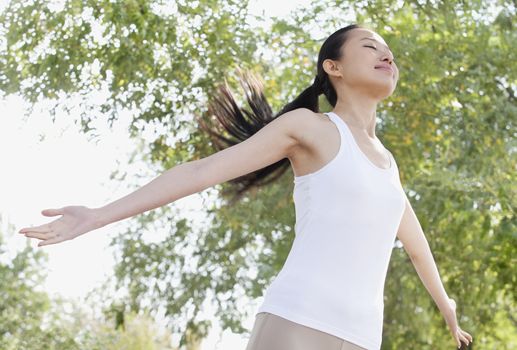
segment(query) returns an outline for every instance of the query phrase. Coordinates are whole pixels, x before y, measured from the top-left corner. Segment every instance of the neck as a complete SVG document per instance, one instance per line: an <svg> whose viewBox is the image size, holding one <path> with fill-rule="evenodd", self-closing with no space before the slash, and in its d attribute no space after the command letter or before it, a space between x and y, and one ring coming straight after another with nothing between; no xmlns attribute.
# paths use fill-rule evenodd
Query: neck
<svg viewBox="0 0 517 350"><path fill-rule="evenodd" d="M342 94L346 97L339 97L333 110L333 112L339 116L350 126L363 132L367 133L369 137L376 138L375 132L376 122L376 111L377 101L363 95L357 95L358 94Z"/></svg>

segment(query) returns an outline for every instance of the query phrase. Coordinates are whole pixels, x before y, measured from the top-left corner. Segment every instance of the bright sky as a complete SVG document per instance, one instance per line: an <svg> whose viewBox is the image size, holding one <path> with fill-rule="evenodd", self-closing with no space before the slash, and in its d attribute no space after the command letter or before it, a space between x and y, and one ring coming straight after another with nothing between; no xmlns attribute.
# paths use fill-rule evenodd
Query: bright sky
<svg viewBox="0 0 517 350"><path fill-rule="evenodd" d="M28 107L20 97L12 95L0 102L0 155L3 167L0 177L0 209L2 232L7 234L7 223L14 225L15 232L23 227L34 226L52 221L58 217L44 217L40 211L49 208L58 208L69 205L101 206L129 193L130 189L118 181L109 179L110 173L119 167L131 174L148 174L147 180L140 182L142 186L159 174L149 172L143 164L128 165L130 152L135 148L126 131L131 116L129 112L122 115L111 130L98 122L100 141L96 144L81 133L65 113L58 113L54 124L48 110L51 105L42 103L37 105L33 114L25 119L24 115ZM79 300L113 273L113 253L109 247L110 233L122 231L127 221L123 220L70 241L35 249L43 249L48 253L47 277L44 289L51 295L58 295ZM218 322L213 318L214 327L203 343L202 349L244 349L248 339L226 331L219 337L221 330ZM307 5L311 0L300 0L286 2L255 0L250 2L253 13L269 16L286 16L298 5ZM27 238L16 234L6 239L10 251L0 259L7 260L26 244ZM189 211L202 210L200 198L197 194L178 200L177 204ZM250 331L254 321L254 313L261 301L260 297L248 311L251 317L242 322ZM35 248L38 241L30 238L29 243ZM8 1L0 0L0 11ZM68 101L66 105L71 106L78 102ZM213 315L213 310L208 309L209 315ZM92 96L92 101L96 101L96 96ZM105 99L97 97L97 101Z"/></svg>

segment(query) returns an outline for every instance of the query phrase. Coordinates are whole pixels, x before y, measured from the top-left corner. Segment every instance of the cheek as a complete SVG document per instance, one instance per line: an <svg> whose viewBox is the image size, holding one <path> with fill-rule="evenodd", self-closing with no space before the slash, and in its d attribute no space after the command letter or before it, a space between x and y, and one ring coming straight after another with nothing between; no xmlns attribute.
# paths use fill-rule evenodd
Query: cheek
<svg viewBox="0 0 517 350"><path fill-rule="evenodd" d="M353 56L348 58L350 59L343 63L344 76L345 80L351 83L354 83L358 81L363 81L370 78L373 79L377 79L377 74L379 74L374 68L377 63L378 63L378 59L374 52L368 52Z"/></svg>
<svg viewBox="0 0 517 350"><path fill-rule="evenodd" d="M362 80L367 76L376 74L374 68L374 64L368 64L368 60L363 58L363 60L355 63L346 67L346 77L350 80Z"/></svg>

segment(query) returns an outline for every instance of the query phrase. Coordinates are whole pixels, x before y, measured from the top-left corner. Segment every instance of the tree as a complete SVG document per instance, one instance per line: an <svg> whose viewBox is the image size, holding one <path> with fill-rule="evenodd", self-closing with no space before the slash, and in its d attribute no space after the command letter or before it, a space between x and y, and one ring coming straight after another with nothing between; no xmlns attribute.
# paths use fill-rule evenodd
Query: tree
<svg viewBox="0 0 517 350"><path fill-rule="evenodd" d="M388 42L400 67L400 80L395 94L379 105L379 137L397 159L404 188L409 195L430 244L448 293L459 302L460 322L482 348L509 348L517 347L515 293L516 228L514 215L515 201L514 149L516 72L515 59L515 7L504 0L495 16L490 16L490 2L385 1L365 2L319 0L285 18L277 18L269 28L252 28L248 23L247 2L204 1L172 4L169 14L152 1L128 1L108 3L70 1L59 11L46 10L46 2L12 2L2 16L8 45L0 54L0 89L6 93L19 93L31 100L83 93L105 84L111 97L96 111L88 104L80 119L86 133L90 121L110 112L109 120L116 119L119 108L138 106L131 131L135 139L142 128L162 128L155 140L142 148L142 156L151 164L166 169L180 163L209 155L214 151L207 137L196 128L193 116L203 114L208 100L225 75L232 86L237 86L233 73L235 66L244 66L264 77L266 95L276 111L311 83L314 74L315 60L321 41L353 14L356 22L368 24ZM244 332L238 300L259 297L283 264L293 240L292 177L287 173L279 182L249 193L239 203L230 206L224 190L229 184L215 185L217 200L207 208L208 227L198 229L170 205L139 216L129 230L112 241L121 248L116 273L122 286L129 288L129 308L136 312L147 299L155 309L164 308L174 330L183 316L189 320L183 328L204 337L210 322L195 318L210 295L218 307L217 317L234 332ZM433 349L451 346L446 326L399 244L395 244L386 285L384 349ZM172 227L169 236L161 242L148 242L145 238L154 227ZM104 41L93 40L94 21L106 28ZM52 48L36 57L37 46L48 38ZM80 19L80 13L90 13L90 20ZM41 84L22 84L32 80Z"/></svg>
<svg viewBox="0 0 517 350"><path fill-rule="evenodd" d="M9 350L13 349L41 349L39 340L49 344L49 332L41 328L45 313L50 309L50 301L46 293L39 288L44 277L39 266L43 265L46 259L44 252L34 250L28 243L23 250L14 255L6 250L4 239L4 233L0 231L0 256L2 260L0 264L0 309L0 343L3 349ZM55 345L61 344L62 333L58 332L53 340L50 340ZM14 231L13 225L8 224L9 231ZM37 344L34 340L38 340Z"/></svg>
<svg viewBox="0 0 517 350"><path fill-rule="evenodd" d="M40 288L46 277L44 273L47 257L44 251L32 248L28 240L24 249L14 255L7 251L4 232L0 232L0 281L0 350L43 350L79 350L83 349L96 350L117 350L122 349L133 350L175 350L170 335L158 329L157 325L150 315L144 312L137 313L129 312L125 315L124 327L117 327L116 322L112 322L113 313L108 309L104 310L103 316L94 316L93 311L97 311L90 299L80 306L78 302L58 297L52 299ZM8 235L12 235L14 227L8 223Z"/></svg>

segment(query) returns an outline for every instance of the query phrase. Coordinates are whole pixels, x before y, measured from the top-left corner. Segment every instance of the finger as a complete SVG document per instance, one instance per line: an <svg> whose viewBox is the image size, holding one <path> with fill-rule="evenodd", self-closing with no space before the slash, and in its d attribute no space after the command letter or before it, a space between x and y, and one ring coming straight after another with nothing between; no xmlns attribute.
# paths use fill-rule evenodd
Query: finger
<svg viewBox="0 0 517 350"><path fill-rule="evenodd" d="M28 238L30 238L43 239L41 240L52 238L55 236L49 236L49 233L48 233L29 232L24 235Z"/></svg>
<svg viewBox="0 0 517 350"><path fill-rule="evenodd" d="M467 339L470 341L468 342L472 342L473 338L472 335L471 335L467 332L461 329L460 330L461 334Z"/></svg>
<svg viewBox="0 0 517 350"><path fill-rule="evenodd" d="M461 342L465 343L465 346L469 346L470 342L469 340L462 335L460 335Z"/></svg>
<svg viewBox="0 0 517 350"><path fill-rule="evenodd" d="M40 242L39 244L38 242L38 247L55 244L56 243L62 242L64 239L61 237L54 237Z"/></svg>
<svg viewBox="0 0 517 350"><path fill-rule="evenodd" d="M459 332L457 332L454 334L454 338L456 342L458 350L460 348L461 348L462 343L461 342L459 335Z"/></svg>
<svg viewBox="0 0 517 350"><path fill-rule="evenodd" d="M465 336L461 335L460 336L460 340L468 346L470 342L469 341Z"/></svg>
<svg viewBox="0 0 517 350"><path fill-rule="evenodd" d="M472 337L469 333L465 331L460 329L462 335L471 342L472 342Z"/></svg>
<svg viewBox="0 0 517 350"><path fill-rule="evenodd" d="M58 208L60 209L46 209L41 212L42 214L46 216L50 216L63 215L63 208Z"/></svg>
<svg viewBox="0 0 517 350"><path fill-rule="evenodd" d="M24 228L19 231L19 233L24 233L33 232L44 233L52 231L48 223L40 226Z"/></svg>
<svg viewBox="0 0 517 350"><path fill-rule="evenodd" d="M465 335L470 341L471 343L473 340L473 339L472 335L467 332L463 331Z"/></svg>
<svg viewBox="0 0 517 350"><path fill-rule="evenodd" d="M472 343L472 336L466 332L465 331L461 331L463 335L467 340L468 338L468 341Z"/></svg>

